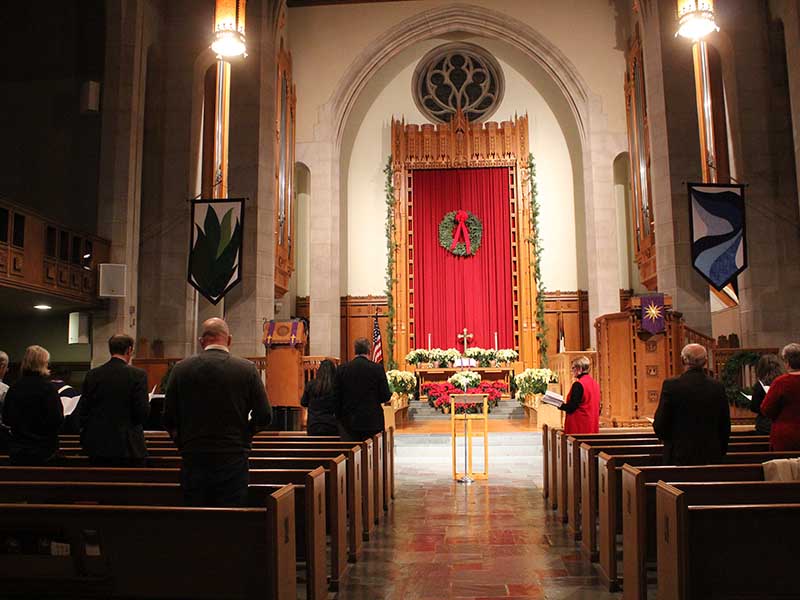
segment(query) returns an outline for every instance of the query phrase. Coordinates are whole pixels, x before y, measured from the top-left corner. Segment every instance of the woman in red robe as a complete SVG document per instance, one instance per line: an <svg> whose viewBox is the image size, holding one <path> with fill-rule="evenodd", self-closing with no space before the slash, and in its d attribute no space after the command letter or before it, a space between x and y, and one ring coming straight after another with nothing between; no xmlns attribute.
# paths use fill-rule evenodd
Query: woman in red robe
<svg viewBox="0 0 800 600"><path fill-rule="evenodd" d="M767 394L761 405L761 413L773 421L770 433L770 449L776 451L800 450L800 344L792 343L784 347L781 353L781 357L787 366L787 373L776 378L769 387Z"/></svg>
<svg viewBox="0 0 800 600"><path fill-rule="evenodd" d="M599 415L600 395L599 384L589 375L590 361L585 357L579 357L572 361L571 370L575 379L567 396L567 401L559 408L567 413L565 420L564 430L566 434L581 433L599 433Z"/></svg>

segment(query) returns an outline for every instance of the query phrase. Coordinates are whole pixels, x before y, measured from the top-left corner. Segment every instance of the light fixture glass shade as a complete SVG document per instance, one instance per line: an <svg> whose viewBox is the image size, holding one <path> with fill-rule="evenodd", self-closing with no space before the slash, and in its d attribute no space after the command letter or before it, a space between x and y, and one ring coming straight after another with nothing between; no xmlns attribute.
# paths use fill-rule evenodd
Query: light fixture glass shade
<svg viewBox="0 0 800 600"><path fill-rule="evenodd" d="M246 0L216 0L214 34L211 49L222 57L233 57L246 54L245 21L245 10Z"/></svg>
<svg viewBox="0 0 800 600"><path fill-rule="evenodd" d="M679 26L677 34L683 37L694 40L698 40L715 31L719 31L719 27L715 23L714 0L677 0L678 12L678 24Z"/></svg>

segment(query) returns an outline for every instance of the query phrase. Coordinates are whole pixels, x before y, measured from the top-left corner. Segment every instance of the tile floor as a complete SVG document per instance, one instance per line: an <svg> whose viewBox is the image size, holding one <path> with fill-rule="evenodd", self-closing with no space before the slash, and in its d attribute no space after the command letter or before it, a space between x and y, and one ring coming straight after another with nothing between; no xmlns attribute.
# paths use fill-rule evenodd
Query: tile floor
<svg viewBox="0 0 800 600"><path fill-rule="evenodd" d="M541 492L541 456L514 456L490 458L490 481L464 486L450 480L449 446L440 443L435 457L421 458L398 447L396 465L397 495L393 509L372 540L365 544L362 560L351 566L348 579L336 597L341 600L393 600L514 598L519 599L617 599L622 595L607 593L600 583L594 567L580 558L576 545L570 541L564 528L545 507Z"/></svg>

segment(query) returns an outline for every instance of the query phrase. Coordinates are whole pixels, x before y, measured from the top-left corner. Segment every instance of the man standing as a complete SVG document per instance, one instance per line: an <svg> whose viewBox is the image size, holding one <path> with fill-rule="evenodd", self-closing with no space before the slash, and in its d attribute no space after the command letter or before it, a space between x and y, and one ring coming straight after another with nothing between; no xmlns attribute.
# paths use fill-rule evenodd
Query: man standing
<svg viewBox="0 0 800 600"><path fill-rule="evenodd" d="M343 439L347 441L362 441L385 429L382 404L391 400L391 394L383 367L369 359L370 345L366 338L357 338L354 343L355 359L340 366L337 372L337 379L340 408L337 415L344 429Z"/></svg>
<svg viewBox="0 0 800 600"><path fill-rule="evenodd" d="M176 364L168 380L165 401L164 424L182 454L181 481L187 506L246 506L249 480L248 461L252 438L258 428L267 426L271 419L271 409L261 377L251 361L231 356L229 348L232 340L227 323L219 318L211 318L203 323L200 341L203 351Z"/></svg>
<svg viewBox="0 0 800 600"><path fill-rule="evenodd" d="M703 370L707 360L706 348L698 344L689 344L680 352L685 371L680 377L664 380L658 408L655 415L653 426L656 435L664 441L664 465L697 465L718 463L727 452L731 426L729 408L724 387L721 383L707 376Z"/></svg>
<svg viewBox="0 0 800 600"><path fill-rule="evenodd" d="M7 371L9 362L9 358L6 352L0 351L0 412L2 409L2 405L7 391L9 386L2 381Z"/></svg>
<svg viewBox="0 0 800 600"><path fill-rule="evenodd" d="M83 383L80 403L78 407L81 427L81 445L88 455L94 466L131 467L143 466L146 454L143 426L149 412L146 372L129 365L133 352L134 340L126 334L116 334L109 339L108 346L111 357L108 362L88 372Z"/></svg>

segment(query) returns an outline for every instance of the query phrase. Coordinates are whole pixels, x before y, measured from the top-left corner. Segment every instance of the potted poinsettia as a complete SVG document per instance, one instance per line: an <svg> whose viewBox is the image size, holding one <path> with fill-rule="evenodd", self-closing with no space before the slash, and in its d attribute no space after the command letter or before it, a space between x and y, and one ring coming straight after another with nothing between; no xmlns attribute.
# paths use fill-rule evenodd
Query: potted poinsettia
<svg viewBox="0 0 800 600"><path fill-rule="evenodd" d="M415 375L410 372L398 370L389 370L386 374L389 387L392 394L392 406L396 408L402 408L408 405L409 400L416 390L417 380Z"/></svg>
<svg viewBox="0 0 800 600"><path fill-rule="evenodd" d="M448 382L461 391L471 387L475 387L481 383L481 375L475 371L465 370L456 373L449 378L448 377Z"/></svg>

